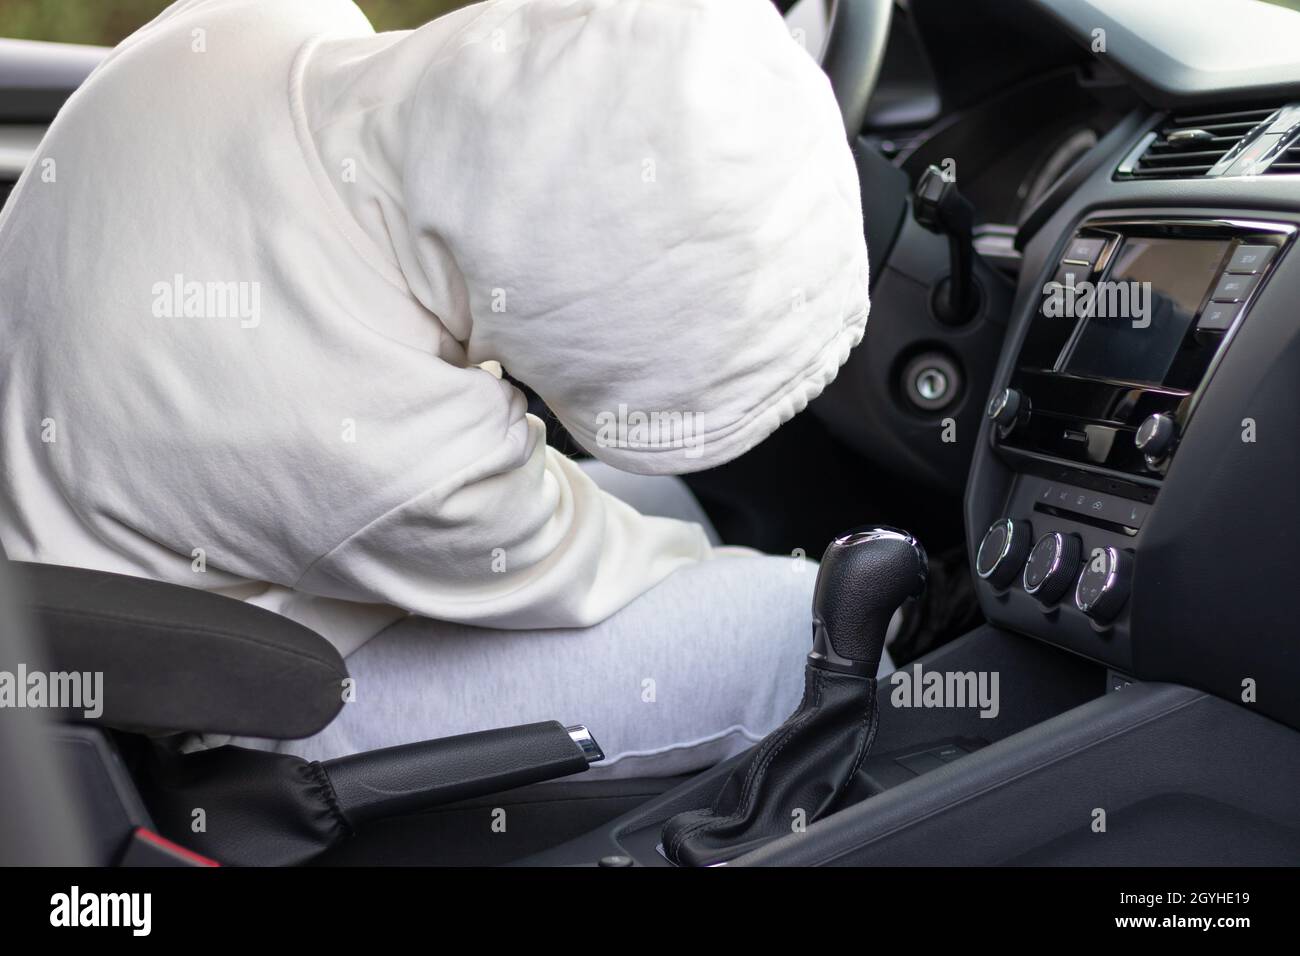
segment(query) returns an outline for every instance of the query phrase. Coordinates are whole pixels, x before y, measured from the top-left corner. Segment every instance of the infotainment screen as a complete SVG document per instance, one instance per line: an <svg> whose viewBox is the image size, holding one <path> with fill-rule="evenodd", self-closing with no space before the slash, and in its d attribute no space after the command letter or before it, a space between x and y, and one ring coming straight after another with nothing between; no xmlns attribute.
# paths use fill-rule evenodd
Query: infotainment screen
<svg viewBox="0 0 1300 956"><path fill-rule="evenodd" d="M1119 249L1113 265L1095 291L1090 311L1062 368L1068 373L1147 384L1162 384L1204 299L1217 277L1229 240L1128 237Z"/></svg>

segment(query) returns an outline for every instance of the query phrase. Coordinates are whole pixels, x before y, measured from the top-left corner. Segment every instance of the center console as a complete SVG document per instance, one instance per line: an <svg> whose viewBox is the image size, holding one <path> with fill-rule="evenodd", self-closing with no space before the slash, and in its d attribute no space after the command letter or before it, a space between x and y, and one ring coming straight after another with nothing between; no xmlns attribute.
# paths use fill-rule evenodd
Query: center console
<svg viewBox="0 0 1300 956"><path fill-rule="evenodd" d="M1127 672L1132 666L1129 601L1145 525L1211 379L1294 238L1295 225L1254 219L1095 215L1069 233L1045 271L1041 299L1025 327L1004 388L997 391L988 406L992 449L1013 475L1002 512L977 541L974 571L993 599L995 618Z"/></svg>

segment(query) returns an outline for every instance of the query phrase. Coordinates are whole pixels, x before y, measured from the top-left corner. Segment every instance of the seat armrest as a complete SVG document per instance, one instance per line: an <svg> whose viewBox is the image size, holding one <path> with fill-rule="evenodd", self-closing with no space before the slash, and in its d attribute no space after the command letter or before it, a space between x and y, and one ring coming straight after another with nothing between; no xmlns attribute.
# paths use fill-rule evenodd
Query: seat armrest
<svg viewBox="0 0 1300 956"><path fill-rule="evenodd" d="M341 709L347 671L339 652L315 631L268 610L202 590L101 571L35 563L10 562L11 582L19 612L27 614L42 654L42 665L53 671L103 676L94 721L110 728L152 734L199 732L291 739L309 736L323 729ZM83 707L64 712L68 717L84 718Z"/></svg>

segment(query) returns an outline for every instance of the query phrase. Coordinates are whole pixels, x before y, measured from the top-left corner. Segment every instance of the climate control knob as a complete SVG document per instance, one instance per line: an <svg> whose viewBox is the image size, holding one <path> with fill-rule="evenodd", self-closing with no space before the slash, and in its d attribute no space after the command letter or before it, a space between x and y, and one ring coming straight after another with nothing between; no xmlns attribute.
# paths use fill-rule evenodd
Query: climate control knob
<svg viewBox="0 0 1300 956"><path fill-rule="evenodd" d="M1075 588L1075 603L1077 608L1098 623L1105 624L1114 619L1126 602L1129 596L1132 566L1131 552L1111 547L1096 549L1088 560Z"/></svg>
<svg viewBox="0 0 1300 956"><path fill-rule="evenodd" d="M1005 588L1013 582L1019 574L1031 549L1032 529L1029 521L1008 519L996 521L984 535L976 555L976 573L999 590Z"/></svg>
<svg viewBox="0 0 1300 956"><path fill-rule="evenodd" d="M1023 585L1026 592L1032 595L1044 606L1054 605L1067 594L1079 571L1082 554L1082 542L1078 535L1058 532L1050 532L1040 537L1030 554L1023 573Z"/></svg>

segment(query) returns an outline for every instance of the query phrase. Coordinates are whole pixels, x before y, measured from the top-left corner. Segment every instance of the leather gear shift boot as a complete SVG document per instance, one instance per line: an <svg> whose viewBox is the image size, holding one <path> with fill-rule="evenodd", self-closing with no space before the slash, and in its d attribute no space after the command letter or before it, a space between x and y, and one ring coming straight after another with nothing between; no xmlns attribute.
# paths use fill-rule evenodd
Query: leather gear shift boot
<svg viewBox="0 0 1300 956"><path fill-rule="evenodd" d="M736 857L770 840L794 832L835 811L869 751L875 735L878 716L876 677L892 615L904 602L924 592L928 559L918 542L908 533L886 527L867 527L843 534L828 545L819 568L812 610L813 647L806 661L804 695L794 714L756 746L729 776L711 807L678 814L668 821L662 833L664 854L676 865L710 865Z"/></svg>
<svg viewBox="0 0 1300 956"><path fill-rule="evenodd" d="M670 818L663 832L663 848L669 860L679 865L704 866L734 858L770 840L792 832L832 811L855 775L871 746L877 724L876 678L832 670L810 659L805 668L805 688L801 703L791 716L752 750L747 760L734 769L711 808L689 811Z"/></svg>

